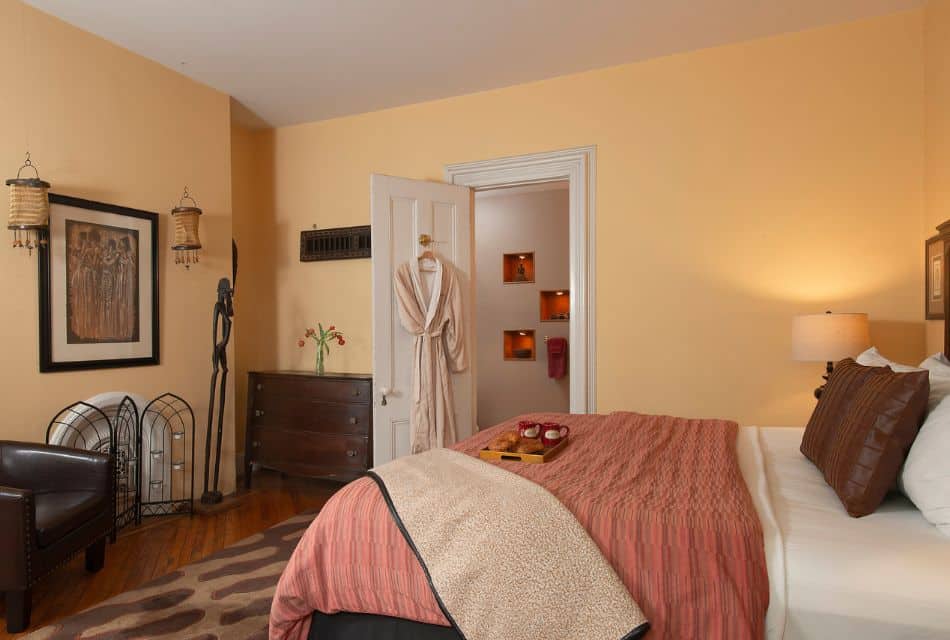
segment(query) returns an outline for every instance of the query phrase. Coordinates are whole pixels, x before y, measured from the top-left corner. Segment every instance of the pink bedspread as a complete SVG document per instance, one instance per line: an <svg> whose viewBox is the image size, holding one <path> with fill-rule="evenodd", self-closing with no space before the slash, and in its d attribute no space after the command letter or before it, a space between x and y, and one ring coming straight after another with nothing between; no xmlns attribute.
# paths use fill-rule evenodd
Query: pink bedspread
<svg viewBox="0 0 950 640"><path fill-rule="evenodd" d="M616 412L608 416L544 414L523 416L481 432L453 448L474 455L493 437L524 419L563 422L571 427L570 443L553 462L537 465L508 462L494 463L544 486L571 510L607 558L651 623L650 639L762 640L769 593L761 525L738 466L736 451L737 424L728 421L687 419ZM429 588L423 569L395 524L376 484L368 477L345 486L328 503L305 534L280 579L271 610L270 639L306 640L312 611L372 613L449 626Z"/></svg>

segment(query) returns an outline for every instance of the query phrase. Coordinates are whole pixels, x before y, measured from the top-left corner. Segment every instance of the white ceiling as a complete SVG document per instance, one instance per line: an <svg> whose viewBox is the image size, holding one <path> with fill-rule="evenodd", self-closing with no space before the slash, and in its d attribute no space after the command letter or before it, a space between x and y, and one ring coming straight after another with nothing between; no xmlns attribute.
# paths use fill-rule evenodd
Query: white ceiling
<svg viewBox="0 0 950 640"><path fill-rule="evenodd" d="M920 7L922 0L269 0L26 0L29 4L227 93L270 125L280 126L458 95L643 59Z"/></svg>

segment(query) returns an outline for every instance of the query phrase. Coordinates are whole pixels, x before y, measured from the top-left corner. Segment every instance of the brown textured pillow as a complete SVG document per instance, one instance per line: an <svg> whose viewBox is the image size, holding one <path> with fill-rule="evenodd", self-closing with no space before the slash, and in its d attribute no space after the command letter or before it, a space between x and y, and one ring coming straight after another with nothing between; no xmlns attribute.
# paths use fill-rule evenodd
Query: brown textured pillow
<svg viewBox="0 0 950 640"><path fill-rule="evenodd" d="M839 427L848 411L856 394L871 376L885 374L891 371L888 367L868 367L857 364L854 360L849 358L837 363L822 393L819 401L807 425L801 445L801 452L821 469L830 446L834 441Z"/></svg>
<svg viewBox="0 0 950 640"><path fill-rule="evenodd" d="M901 466L923 420L929 392L929 375L927 371L895 373L888 367L864 367L849 358L838 363L832 373L806 429L800 450L823 472L825 479L834 490L850 515L857 517L870 514L878 507L897 477Z"/></svg>
<svg viewBox="0 0 950 640"><path fill-rule="evenodd" d="M871 375L857 392L820 467L826 480L832 487L851 516L860 517L874 512L895 482L925 415L929 393L929 371Z"/></svg>

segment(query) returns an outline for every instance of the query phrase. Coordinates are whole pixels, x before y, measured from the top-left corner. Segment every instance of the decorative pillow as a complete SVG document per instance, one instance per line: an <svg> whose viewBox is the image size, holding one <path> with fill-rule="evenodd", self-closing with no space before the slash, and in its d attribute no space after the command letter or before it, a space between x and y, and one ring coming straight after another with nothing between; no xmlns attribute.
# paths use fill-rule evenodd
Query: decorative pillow
<svg viewBox="0 0 950 640"><path fill-rule="evenodd" d="M931 389L930 411L907 457L901 476L901 490L913 501L924 517L946 535L950 536L950 400L945 399L950 395L950 364L942 354L936 354L920 364L930 371Z"/></svg>
<svg viewBox="0 0 950 640"><path fill-rule="evenodd" d="M925 369L930 372L930 395L928 403L928 412L934 410L943 398L950 394L950 363L942 353L931 356L924 360L918 368L892 361L883 356L875 347L871 347L856 358L857 363L866 366L887 366L896 372L907 372L920 371Z"/></svg>
<svg viewBox="0 0 950 640"><path fill-rule="evenodd" d="M873 366L878 367L887 366L896 372L906 372L919 371L924 368L922 364L920 367L914 367L895 362L883 356L876 348L872 346L855 358L857 363L866 366Z"/></svg>
<svg viewBox="0 0 950 640"><path fill-rule="evenodd" d="M933 376L934 375L945 377L950 377L950 360L942 353L937 353L930 356L920 363L920 367L929 370Z"/></svg>
<svg viewBox="0 0 950 640"><path fill-rule="evenodd" d="M823 467L825 456L836 437L839 428L856 394L864 385L869 377L889 373L887 367L870 367L857 364L854 360L849 358L836 364L822 393L819 401L806 427L801 445L801 452L819 468Z"/></svg>
<svg viewBox="0 0 950 640"><path fill-rule="evenodd" d="M864 383L855 393L832 441L828 443L819 467L850 515L860 517L874 512L896 480L925 414L929 391L929 371L899 373L871 368L876 372L866 376Z"/></svg>

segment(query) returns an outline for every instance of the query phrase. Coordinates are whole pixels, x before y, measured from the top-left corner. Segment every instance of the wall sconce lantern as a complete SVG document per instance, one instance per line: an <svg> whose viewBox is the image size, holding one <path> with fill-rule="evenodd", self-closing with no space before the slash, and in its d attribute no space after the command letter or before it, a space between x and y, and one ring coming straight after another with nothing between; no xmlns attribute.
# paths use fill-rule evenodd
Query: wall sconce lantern
<svg viewBox="0 0 950 640"><path fill-rule="evenodd" d="M27 248L31 256L33 248L47 243L45 232L48 228L50 208L48 194L50 184L40 179L37 168L32 164L29 153L27 153L25 162L18 171L16 178L6 180L5 184L10 187L10 205L8 227L13 233L13 248ZM24 169L32 169L36 175L32 178L20 176Z"/></svg>
<svg viewBox="0 0 950 640"><path fill-rule="evenodd" d="M202 247L199 237L199 217L202 213L194 198L190 195L186 186L178 206L172 209L171 213L175 221L175 232L172 250L176 252L175 264L184 264L188 269L192 263L199 263L199 251ZM186 199L191 202L193 206L185 206Z"/></svg>

